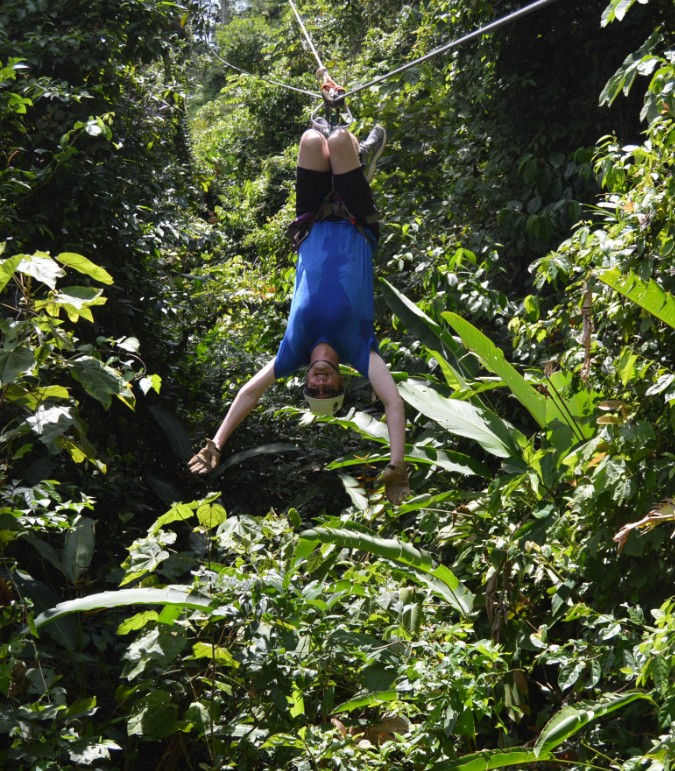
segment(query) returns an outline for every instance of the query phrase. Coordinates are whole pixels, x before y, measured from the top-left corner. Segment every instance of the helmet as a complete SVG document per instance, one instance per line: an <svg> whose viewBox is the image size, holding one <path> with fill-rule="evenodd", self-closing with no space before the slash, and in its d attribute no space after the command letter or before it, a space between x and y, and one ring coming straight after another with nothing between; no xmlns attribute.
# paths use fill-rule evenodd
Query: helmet
<svg viewBox="0 0 675 771"><path fill-rule="evenodd" d="M342 406L344 399L344 392L325 398L320 398L309 396L306 389L303 394L313 414L320 416L334 415Z"/></svg>

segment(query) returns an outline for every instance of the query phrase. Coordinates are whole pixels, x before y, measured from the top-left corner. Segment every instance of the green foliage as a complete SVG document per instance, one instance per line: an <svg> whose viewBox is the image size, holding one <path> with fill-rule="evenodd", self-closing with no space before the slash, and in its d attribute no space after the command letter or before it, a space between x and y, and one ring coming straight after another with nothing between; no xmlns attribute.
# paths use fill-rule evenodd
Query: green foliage
<svg viewBox="0 0 675 771"><path fill-rule="evenodd" d="M194 437L210 434L239 385L277 350L293 282L293 260L283 236L292 213L295 149L312 105L302 96L226 69L203 47L207 34L195 9L155 1L88 7L77 0L52 3L2 4L0 84L0 221L7 244L0 265L1 323L0 660L0 764L17 769L98 768L477 769L544 766L666 771L674 751L672 550L673 464L673 58L664 45L674 12L669 0L612 2L602 16L586 3L553 4L512 26L360 93L351 103L359 136L378 120L390 137L374 186L383 221L376 306L381 349L407 402L412 499L392 508L376 483L377 465L387 457L387 427L362 378L352 378L346 414L317 420L290 406L295 380L269 393L256 416L238 431L208 492L182 468ZM349 88L493 20L491 3L319 2L299 8L333 76ZM315 66L286 4L258 2L236 8L215 36L221 56L260 75L312 89ZM187 141L182 77L198 78L190 108L193 143Z"/></svg>

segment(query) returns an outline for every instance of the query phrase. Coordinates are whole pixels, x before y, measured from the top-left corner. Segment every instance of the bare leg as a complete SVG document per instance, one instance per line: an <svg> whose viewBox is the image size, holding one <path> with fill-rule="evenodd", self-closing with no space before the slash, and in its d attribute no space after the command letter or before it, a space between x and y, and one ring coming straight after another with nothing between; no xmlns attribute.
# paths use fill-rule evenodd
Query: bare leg
<svg viewBox="0 0 675 771"><path fill-rule="evenodd" d="M319 132L313 129L309 129L301 136L298 158L298 166L302 168L314 171L325 172L331 169L328 144L325 137Z"/></svg>
<svg viewBox="0 0 675 771"><path fill-rule="evenodd" d="M336 129L330 135L327 140L330 164L334 175L344 174L355 169L360 168L359 149L358 141L355 136L345 129Z"/></svg>

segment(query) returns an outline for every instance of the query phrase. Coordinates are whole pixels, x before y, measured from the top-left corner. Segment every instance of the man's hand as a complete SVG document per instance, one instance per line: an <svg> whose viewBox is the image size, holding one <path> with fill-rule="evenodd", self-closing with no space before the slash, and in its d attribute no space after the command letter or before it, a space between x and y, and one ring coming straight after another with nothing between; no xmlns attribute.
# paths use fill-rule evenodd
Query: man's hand
<svg viewBox="0 0 675 771"><path fill-rule="evenodd" d="M410 494L410 490L407 471L405 463L402 461L394 464L389 464L379 476L377 480L385 486L385 493L388 500L395 505L400 505Z"/></svg>
<svg viewBox="0 0 675 771"><path fill-rule="evenodd" d="M206 439L206 445L201 450L190 459L188 466L192 474L204 475L213 471L217 466L220 460L221 451L217 447L212 439Z"/></svg>

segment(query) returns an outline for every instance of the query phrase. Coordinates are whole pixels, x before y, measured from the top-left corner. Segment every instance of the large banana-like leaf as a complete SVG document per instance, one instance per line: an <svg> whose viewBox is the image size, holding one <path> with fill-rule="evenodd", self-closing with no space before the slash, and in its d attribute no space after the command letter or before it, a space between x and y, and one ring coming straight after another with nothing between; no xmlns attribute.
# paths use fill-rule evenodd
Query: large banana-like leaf
<svg viewBox="0 0 675 771"><path fill-rule="evenodd" d="M638 691L629 691L621 693L605 693L597 702L583 701L564 708L553 716L546 724L536 742L534 748L535 753L544 756L567 739L575 734L589 723L629 704L639 699L652 700L646 693Z"/></svg>
<svg viewBox="0 0 675 771"><path fill-rule="evenodd" d="M38 628L59 618L73 613L132 605L175 605L194 610L205 610L209 607L210 601L187 590L177 589L139 588L133 588L116 591L107 591L60 603L52 608L46 610L35 618L35 626Z"/></svg>
<svg viewBox="0 0 675 771"><path fill-rule="evenodd" d="M398 385L402 397L416 409L453 434L474 440L489 453L501 458L519 457L521 454L517 442L524 439L520 433L487 408L477 407L465 401L450 399L443 396L426 383L410 379Z"/></svg>
<svg viewBox="0 0 675 771"><path fill-rule="evenodd" d="M540 428L544 428L546 424L546 410L545 399L505 358L503 351L497 346L485 335L473 325L457 314L452 312L445 312L441 315L457 332L465 346L475 354L486 368L501 378L504 383L538 423Z"/></svg>
<svg viewBox="0 0 675 771"><path fill-rule="evenodd" d="M538 763L545 760L553 759L553 754L536 755L533 750L523 747L513 747L508 749L484 750L476 752L453 761L447 761L433 766L429 771L486 771L515 766L522 768L531 763Z"/></svg>
<svg viewBox="0 0 675 771"><path fill-rule="evenodd" d="M432 353L441 366L450 384L460 388L466 388L466 377L474 378L475 370L471 361L461 361L461 357L466 353L455 339L440 325L428 316L411 301L384 279L380 279L383 295L392 312L402 321L408 331L414 335L416 339Z"/></svg>
<svg viewBox="0 0 675 771"><path fill-rule="evenodd" d="M647 694L636 691L621 693L608 693L596 702L581 702L564 708L550 719L543 728L533 749L522 747L479 751L452 761L447 761L434 765L429 771L487 771L514 766L523 767L554 759L553 751L566 740L575 734L592 721L602 717L638 699L651 700Z"/></svg>
<svg viewBox="0 0 675 771"><path fill-rule="evenodd" d="M579 409L574 397L570 400L563 398L560 389L553 388L552 380L542 381L548 393L545 397L507 361L502 350L472 324L457 314L446 311L442 316L458 333L464 345L477 356L485 368L497 375L519 401L528 411L541 428L547 430L551 442L558 450L566 450L579 441L592 436L593 430L589 424L584 425L577 420Z"/></svg>
<svg viewBox="0 0 675 771"><path fill-rule="evenodd" d="M312 550L312 544L323 543L333 544L341 548L354 549L375 555L393 562L400 568L417 580L429 586L433 592L444 599L464 616L470 613L473 603L473 597L469 591L448 568L442 565L435 565L430 554L400 540L383 538L363 527L358 530L344 528L318 527L302 532L296 552L296 557L306 557Z"/></svg>
<svg viewBox="0 0 675 771"><path fill-rule="evenodd" d="M603 282L670 326L675 328L675 296L664 290L652 279L646 281L631 272L623 276L617 267L599 274L598 278Z"/></svg>
<svg viewBox="0 0 675 771"><path fill-rule="evenodd" d="M220 464L212 474L212 478L216 478L222 474L228 469L236 465L242 464L252 458L267 454L277 455L283 453L300 451L297 446L286 443L275 442L254 447L229 456L225 461Z"/></svg>
<svg viewBox="0 0 675 771"><path fill-rule="evenodd" d="M451 472L466 475L487 476L490 472L485 465L465 454L428 444L416 444L406 447L405 460L435 466ZM365 413L353 410L344 417L328 417L320 420L336 424L354 431L368 439L383 445L388 443L388 433L386 424ZM366 461L375 463L386 459L388 455L378 452L369 454L367 458L351 457L337 460L327 467L332 470L361 464Z"/></svg>

